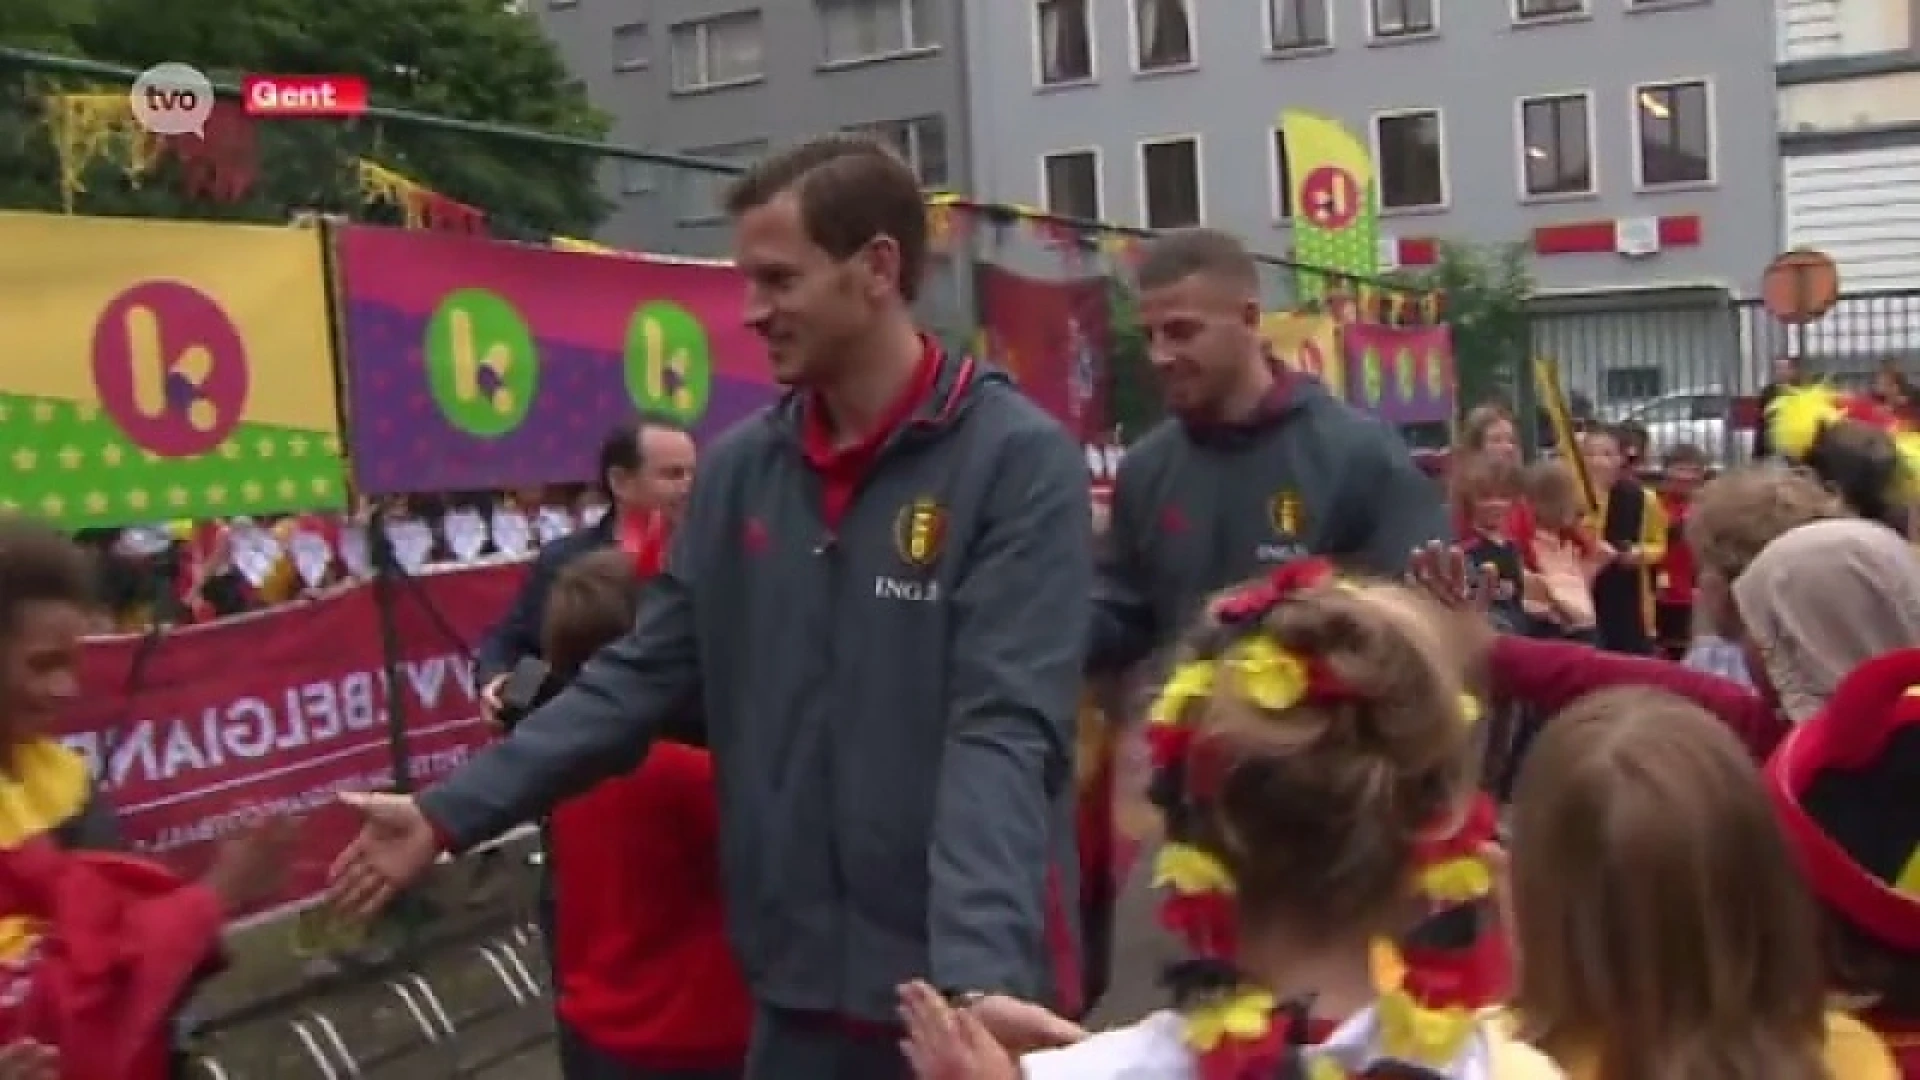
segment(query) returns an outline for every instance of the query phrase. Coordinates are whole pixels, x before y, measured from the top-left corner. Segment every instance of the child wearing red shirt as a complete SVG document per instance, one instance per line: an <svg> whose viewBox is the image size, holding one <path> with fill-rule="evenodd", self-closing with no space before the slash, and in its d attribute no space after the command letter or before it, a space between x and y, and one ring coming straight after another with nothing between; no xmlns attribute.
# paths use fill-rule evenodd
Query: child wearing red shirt
<svg viewBox="0 0 1920 1080"><path fill-rule="evenodd" d="M563 1077L570 1080L732 1080L744 1067L752 1010L742 974L726 940L718 844L717 804L710 755L703 749L657 741L639 769L562 803L551 816L549 848L555 895L555 977ZM642 569L655 563L645 552L613 549L585 555L559 572L548 598L541 650L559 679L569 679L588 658L633 625L640 600Z"/></svg>
<svg viewBox="0 0 1920 1080"><path fill-rule="evenodd" d="M1668 536L1663 559L1655 566L1656 629L1659 647L1676 661L1685 655L1692 641L1695 566L1692 554L1684 539L1684 526L1692 500L1705 480L1709 460L1704 450L1693 444L1679 444L1669 449L1664 456L1659 496L1668 524Z"/></svg>

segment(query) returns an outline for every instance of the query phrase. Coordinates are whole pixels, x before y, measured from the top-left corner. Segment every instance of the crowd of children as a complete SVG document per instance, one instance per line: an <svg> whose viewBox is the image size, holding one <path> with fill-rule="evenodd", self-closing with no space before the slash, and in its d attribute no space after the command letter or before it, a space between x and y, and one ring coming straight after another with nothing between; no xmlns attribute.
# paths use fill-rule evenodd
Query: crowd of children
<svg viewBox="0 0 1920 1080"><path fill-rule="evenodd" d="M1920 487L1920 452L1832 401L1806 400L1818 421L1803 439L1783 414L1774 433L1789 459L1707 480L1706 454L1675 446L1647 478L1625 432L1586 432L1582 460L1521 464L1509 416L1480 411L1451 470L1459 544L1416 556L1413 589L1344 579L1322 562L1296 563L1218 597L1184 645L1147 722L1167 840L1155 862L1164 922L1189 948L1170 976L1176 1006L1137 1023L1024 1054L996 1045L979 1024L922 984L901 991L910 1058L921 1080L1165 1077L1171 1080L1405 1080L1915 1080L1920 1077L1920 798L1920 558L1900 526ZM1542 722L1494 839L1485 795L1497 705L1532 706ZM1500 913L1490 941L1511 966L1460 963L1483 899ZM1705 643L1730 649L1743 669L1735 682L1687 664Z"/></svg>
<svg viewBox="0 0 1920 1080"><path fill-rule="evenodd" d="M1454 504L1457 541L1472 563L1497 579L1496 615L1506 629L1530 635L1578 640L1626 654L1684 656L1694 642L1692 558L1683 537L1688 507L1707 474L1708 456L1703 448L1685 443L1667 448L1657 462L1646 457L1644 439L1627 428L1592 427L1578 434L1580 461L1552 457L1523 466L1513 414L1498 404L1473 409L1463 425L1463 441L1450 466L1449 492Z"/></svg>

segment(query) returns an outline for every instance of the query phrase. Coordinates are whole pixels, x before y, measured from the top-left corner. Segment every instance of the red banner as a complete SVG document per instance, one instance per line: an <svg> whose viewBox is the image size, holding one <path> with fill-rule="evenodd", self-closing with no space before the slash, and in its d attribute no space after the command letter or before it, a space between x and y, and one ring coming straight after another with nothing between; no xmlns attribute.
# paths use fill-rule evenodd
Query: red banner
<svg viewBox="0 0 1920 1080"><path fill-rule="evenodd" d="M1054 281L1022 275L991 264L981 264L976 275L976 298L989 358L1010 372L1023 390L1070 429L1078 440L1089 445L1103 442L1110 430L1108 383L1110 333L1109 284L1106 278L1088 277Z"/></svg>
<svg viewBox="0 0 1920 1080"><path fill-rule="evenodd" d="M405 720L411 777L420 786L446 775L491 739L478 711L470 651L508 605L524 574L523 563L424 574L394 589L394 615L402 648L393 688L388 688L373 588L361 585L334 597L166 634L161 638L118 637L90 642L85 653L83 698L62 738L87 758L113 804L128 844L197 877L205 869L220 838L254 814L299 814L305 818L296 860L281 895L261 906L262 911L309 899L322 888L326 867L351 837L356 819L332 800L337 791L381 788L393 782L388 702L398 700Z"/></svg>

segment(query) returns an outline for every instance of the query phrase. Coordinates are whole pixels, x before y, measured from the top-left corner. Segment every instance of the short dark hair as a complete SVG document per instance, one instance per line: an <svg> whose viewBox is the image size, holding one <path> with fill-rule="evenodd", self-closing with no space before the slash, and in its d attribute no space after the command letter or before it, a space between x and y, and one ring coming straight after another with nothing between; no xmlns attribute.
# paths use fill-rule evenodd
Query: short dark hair
<svg viewBox="0 0 1920 1080"><path fill-rule="evenodd" d="M665 430L691 435L686 426L668 418L650 413L643 413L611 430L602 440L597 457L597 471L593 486L610 501L614 498L608 475L611 470L617 468L627 471L637 471L644 463L644 453L641 447L641 436L649 429Z"/></svg>
<svg viewBox="0 0 1920 1080"><path fill-rule="evenodd" d="M1230 233L1209 228L1189 228L1168 232L1147 242L1144 246L1136 273L1137 286L1142 289L1162 288L1202 273L1229 279L1257 291L1260 284L1258 265L1243 243Z"/></svg>
<svg viewBox="0 0 1920 1080"><path fill-rule="evenodd" d="M909 303L916 299L927 260L928 228L924 197L913 169L891 148L873 137L834 133L791 146L757 161L730 185L724 207L735 218L790 191L797 197L803 225L810 240L837 260L849 259L878 236L891 236L901 251L899 291Z"/></svg>
<svg viewBox="0 0 1920 1080"><path fill-rule="evenodd" d="M63 532L44 522L16 514L0 513L0 643L15 634L22 612L38 604L61 604L89 610L97 606L100 581L93 558Z"/></svg>
<svg viewBox="0 0 1920 1080"><path fill-rule="evenodd" d="M618 549L605 549L580 557L561 568L548 592L541 630L541 654L559 678L571 678L597 651L631 629L637 616L641 585L632 556Z"/></svg>

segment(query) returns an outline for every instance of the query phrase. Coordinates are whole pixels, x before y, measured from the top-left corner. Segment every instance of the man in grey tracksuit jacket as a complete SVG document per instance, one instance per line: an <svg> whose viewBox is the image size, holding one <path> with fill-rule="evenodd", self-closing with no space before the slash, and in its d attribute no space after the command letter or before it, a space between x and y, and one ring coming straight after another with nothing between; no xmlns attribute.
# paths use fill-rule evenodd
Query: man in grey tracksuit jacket
<svg viewBox="0 0 1920 1080"><path fill-rule="evenodd" d="M1090 660L1095 670L1126 670L1183 632L1207 596L1300 556L1326 556L1354 571L1389 577L1401 574L1414 547L1447 537L1447 520L1441 490L1414 465L1401 439L1388 425L1333 398L1316 378L1279 371L1267 400L1253 418L1233 424L1165 420L1126 452L1118 472L1095 603Z"/></svg>
<svg viewBox="0 0 1920 1080"><path fill-rule="evenodd" d="M1083 610L1093 580L1084 459L1065 431L998 373L929 348L938 369L924 404L886 440L838 515L822 515L825 479L803 453L804 396L798 393L729 432L707 450L666 572L649 588L634 632L590 661L568 690L444 783L420 796L420 806L451 848L464 848L538 815L598 780L634 768L670 716L697 699L704 713L717 776L730 932L760 1007L749 1077L802 1080L899 1076L895 986L918 976L947 991L1050 1000L1048 939L1073 941L1045 927L1050 896L1072 895L1072 839L1061 811L1070 794L1072 726L1085 649Z"/></svg>

